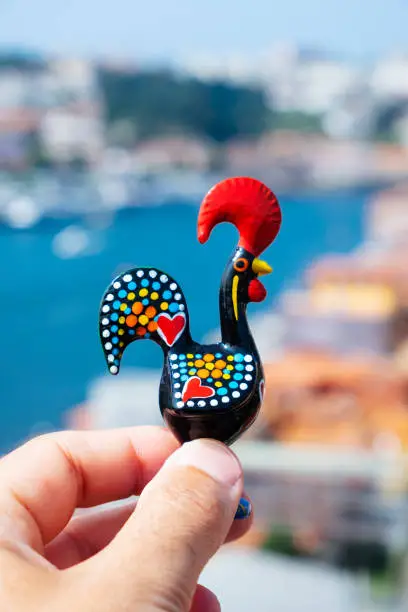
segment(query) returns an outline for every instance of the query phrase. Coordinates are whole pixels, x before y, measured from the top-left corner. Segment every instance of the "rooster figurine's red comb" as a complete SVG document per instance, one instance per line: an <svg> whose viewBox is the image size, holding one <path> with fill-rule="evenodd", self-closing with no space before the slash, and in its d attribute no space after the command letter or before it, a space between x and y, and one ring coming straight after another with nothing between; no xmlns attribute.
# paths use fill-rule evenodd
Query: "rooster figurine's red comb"
<svg viewBox="0 0 408 612"><path fill-rule="evenodd" d="M239 177L224 180L211 189L203 201L200 210L198 221L198 238L201 244L207 241L215 225L224 222L229 222L236 226L240 235L239 245L257 257L271 244L279 232L282 218L279 204L275 195L268 187L258 180L247 177Z"/></svg>

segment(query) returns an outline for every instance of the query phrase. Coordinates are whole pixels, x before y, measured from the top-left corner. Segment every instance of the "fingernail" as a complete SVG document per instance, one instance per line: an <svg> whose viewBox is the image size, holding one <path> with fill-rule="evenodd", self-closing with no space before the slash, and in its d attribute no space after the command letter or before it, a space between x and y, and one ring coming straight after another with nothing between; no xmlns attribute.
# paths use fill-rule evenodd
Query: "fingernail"
<svg viewBox="0 0 408 612"><path fill-rule="evenodd" d="M249 500L243 497L241 497L239 505L237 511L235 515L234 520L242 520L246 519L250 516L252 512L252 508L251 504Z"/></svg>
<svg viewBox="0 0 408 612"><path fill-rule="evenodd" d="M185 443L170 456L166 463L168 465L180 465L194 467L206 473L212 478L225 486L232 487L240 480L242 473L242 468L236 456L223 444L214 440L204 439L199 439Z"/></svg>

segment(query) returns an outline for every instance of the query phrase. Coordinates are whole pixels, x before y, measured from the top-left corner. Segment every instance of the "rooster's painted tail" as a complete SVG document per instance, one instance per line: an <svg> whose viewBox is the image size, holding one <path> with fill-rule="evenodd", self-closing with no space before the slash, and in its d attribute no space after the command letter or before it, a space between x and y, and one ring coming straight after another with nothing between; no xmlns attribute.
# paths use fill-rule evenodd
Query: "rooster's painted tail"
<svg viewBox="0 0 408 612"><path fill-rule="evenodd" d="M114 279L104 294L100 307L99 320L100 336L109 371L115 376L119 371L122 355L127 346L134 341L142 339L149 339L154 341L162 347L165 353L180 340L189 337L189 324L187 306L183 293L178 284L168 275L154 268L135 268L125 272Z"/></svg>

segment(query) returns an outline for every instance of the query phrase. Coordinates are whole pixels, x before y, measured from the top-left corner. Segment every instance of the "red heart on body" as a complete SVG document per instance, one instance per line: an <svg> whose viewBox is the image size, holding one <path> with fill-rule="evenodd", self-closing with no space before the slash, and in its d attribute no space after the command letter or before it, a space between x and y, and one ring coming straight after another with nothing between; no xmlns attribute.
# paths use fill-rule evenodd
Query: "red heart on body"
<svg viewBox="0 0 408 612"><path fill-rule="evenodd" d="M193 398L207 398L213 396L216 392L210 387L202 385L199 377L195 376L187 381L184 386L182 397L183 403Z"/></svg>
<svg viewBox="0 0 408 612"><path fill-rule="evenodd" d="M157 320L158 328L157 330L159 334L166 343L170 348L181 335L185 327L186 323L186 318L184 313L178 313L172 317L168 314L164 313L159 316Z"/></svg>

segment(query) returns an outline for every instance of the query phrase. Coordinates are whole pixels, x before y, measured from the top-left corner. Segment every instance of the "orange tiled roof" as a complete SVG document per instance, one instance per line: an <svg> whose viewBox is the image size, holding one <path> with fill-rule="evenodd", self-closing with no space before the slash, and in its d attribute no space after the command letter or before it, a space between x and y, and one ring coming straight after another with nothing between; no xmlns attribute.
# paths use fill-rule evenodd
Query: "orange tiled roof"
<svg viewBox="0 0 408 612"><path fill-rule="evenodd" d="M288 443L306 443L368 448L375 446L384 433L404 448L408 448L408 407L407 388L408 378L388 360L362 358L348 359L311 352L296 352L285 355L281 360L268 364L265 368L267 390L261 416L265 431L278 440Z"/></svg>

